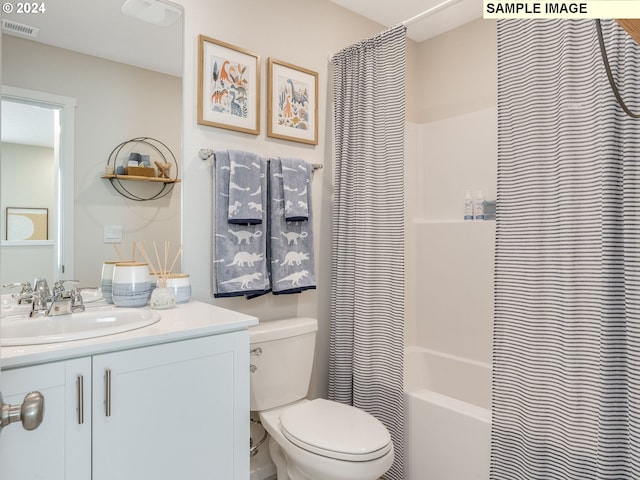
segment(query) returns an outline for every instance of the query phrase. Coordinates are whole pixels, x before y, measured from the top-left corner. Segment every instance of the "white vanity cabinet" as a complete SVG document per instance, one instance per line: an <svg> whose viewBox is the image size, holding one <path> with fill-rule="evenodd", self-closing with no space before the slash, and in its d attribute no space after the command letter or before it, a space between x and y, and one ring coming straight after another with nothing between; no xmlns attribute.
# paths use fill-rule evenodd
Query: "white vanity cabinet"
<svg viewBox="0 0 640 480"><path fill-rule="evenodd" d="M93 357L93 480L155 479L162 480L240 479L237 462L248 462L248 444L249 412L248 403L249 347L248 332L243 332L208 337L97 356Z"/></svg>
<svg viewBox="0 0 640 480"><path fill-rule="evenodd" d="M150 479L159 480L248 479L249 379L249 338L246 330L139 347L35 366L12 369L3 372L3 388L6 400L17 404L28 390L40 390L45 398L45 415L41 428L30 432L0 436L0 479L95 480L129 480ZM78 398L84 398L84 424L79 424ZM83 375L84 394L78 392L77 375Z"/></svg>
<svg viewBox="0 0 640 480"><path fill-rule="evenodd" d="M83 420L79 418L78 405L89 405L91 381L91 358L88 357L2 371L3 394L5 401L11 404L20 404L25 395L31 391L39 390L45 398L45 413L42 423L36 430L27 431L18 426L0 434L0 479L33 480L37 479L58 480L89 479L91 474L91 408L85 408ZM81 387L84 382L84 393Z"/></svg>

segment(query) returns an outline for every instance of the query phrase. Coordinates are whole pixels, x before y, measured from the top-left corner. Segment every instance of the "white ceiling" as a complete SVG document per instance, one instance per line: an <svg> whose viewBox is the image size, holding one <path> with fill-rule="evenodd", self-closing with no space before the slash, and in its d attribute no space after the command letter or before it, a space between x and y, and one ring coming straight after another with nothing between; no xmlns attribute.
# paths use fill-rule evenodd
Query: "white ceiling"
<svg viewBox="0 0 640 480"><path fill-rule="evenodd" d="M407 36L418 43L469 22L482 17L483 0L334 0L330 0L334 3L383 25L387 27L392 27L415 17L431 9L431 12L416 20L407 24Z"/></svg>

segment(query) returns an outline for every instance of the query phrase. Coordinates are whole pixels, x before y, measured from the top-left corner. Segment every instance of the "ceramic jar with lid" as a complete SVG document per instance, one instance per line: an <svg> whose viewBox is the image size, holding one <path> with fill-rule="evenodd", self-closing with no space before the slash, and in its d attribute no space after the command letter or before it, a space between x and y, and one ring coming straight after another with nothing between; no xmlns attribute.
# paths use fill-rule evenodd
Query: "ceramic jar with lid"
<svg viewBox="0 0 640 480"><path fill-rule="evenodd" d="M114 305L122 307L139 307L147 305L152 291L148 264L139 262L118 262L114 264L112 280L112 298Z"/></svg>

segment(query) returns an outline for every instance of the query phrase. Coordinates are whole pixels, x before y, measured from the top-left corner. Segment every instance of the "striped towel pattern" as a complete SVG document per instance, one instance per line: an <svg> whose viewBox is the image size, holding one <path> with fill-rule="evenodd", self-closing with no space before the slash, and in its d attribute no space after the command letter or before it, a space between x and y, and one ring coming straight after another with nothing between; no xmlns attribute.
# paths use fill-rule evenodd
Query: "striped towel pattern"
<svg viewBox="0 0 640 480"><path fill-rule="evenodd" d="M335 117L335 185L334 192L329 391L330 399L360 407L376 417L389 429L395 450L395 462L384 478L403 479L403 367L404 329L404 173L405 69L406 49L405 28L400 26L338 52L333 58Z"/></svg>
<svg viewBox="0 0 640 480"><path fill-rule="evenodd" d="M592 20L502 20L498 22L498 203L496 244L492 430L490 480L628 480L640 478L640 122L625 116L610 90L601 59L594 24ZM640 111L640 48L612 21L603 21L607 50L625 101L636 111Z"/></svg>

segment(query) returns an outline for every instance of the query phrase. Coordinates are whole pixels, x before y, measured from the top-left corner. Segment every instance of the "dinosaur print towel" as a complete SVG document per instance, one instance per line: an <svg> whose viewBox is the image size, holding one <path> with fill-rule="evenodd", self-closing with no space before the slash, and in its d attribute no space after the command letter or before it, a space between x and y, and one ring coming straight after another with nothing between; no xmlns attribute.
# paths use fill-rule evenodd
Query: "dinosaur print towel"
<svg viewBox="0 0 640 480"><path fill-rule="evenodd" d="M228 222L234 224L255 224L262 223L263 219L262 185L266 173L262 171L260 157L252 153L234 150L229 150L229 195Z"/></svg>
<svg viewBox="0 0 640 480"><path fill-rule="evenodd" d="M283 183L283 193L285 213L285 219L288 221L307 221L309 218L308 198L310 197L309 192L309 185L311 181L311 175L308 173L312 166L304 160L291 158L282 158L281 160Z"/></svg>
<svg viewBox="0 0 640 480"><path fill-rule="evenodd" d="M277 294L298 293L308 289L316 289L315 280L311 198L311 165L306 165L307 178L302 180L307 189L305 200L308 204L308 220L300 221L286 221L286 206L284 192L286 187L296 188L286 184L283 174L282 162L280 158L271 158L269 164L269 224L270 236L269 243L272 293Z"/></svg>
<svg viewBox="0 0 640 480"><path fill-rule="evenodd" d="M215 151L214 183L215 187L214 229L213 283L214 289L214 297L246 296L251 297L270 292L267 256L267 222L252 224L232 224L228 220L230 179L232 168L231 159L228 151ZM261 183L260 205L267 205L267 160L256 155L255 160L259 167Z"/></svg>

